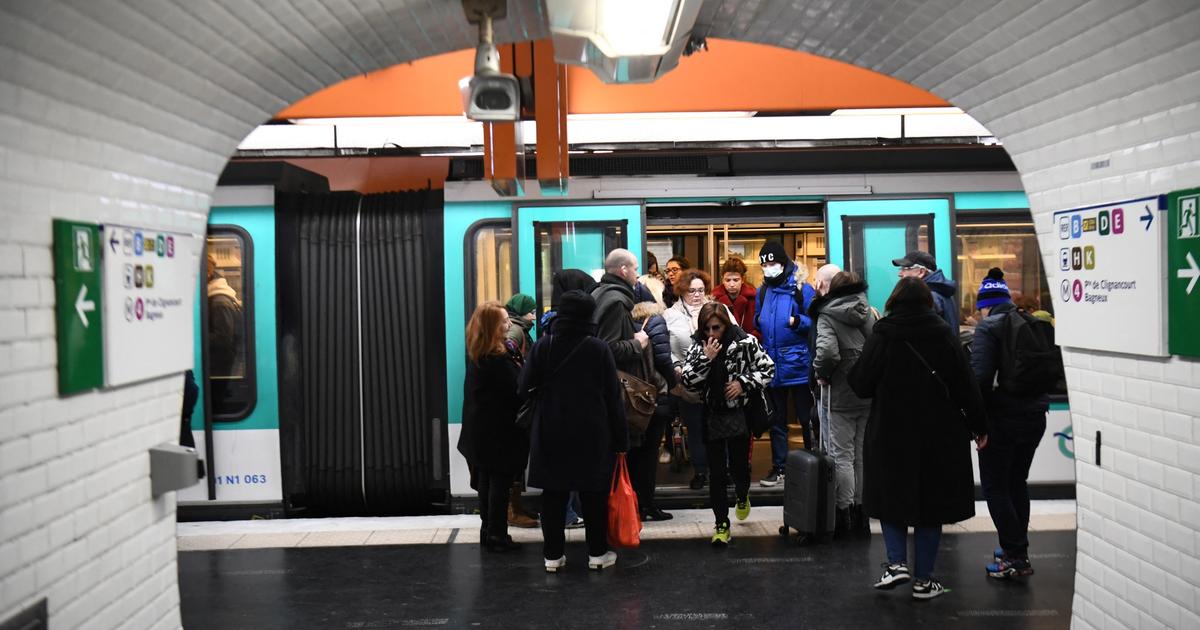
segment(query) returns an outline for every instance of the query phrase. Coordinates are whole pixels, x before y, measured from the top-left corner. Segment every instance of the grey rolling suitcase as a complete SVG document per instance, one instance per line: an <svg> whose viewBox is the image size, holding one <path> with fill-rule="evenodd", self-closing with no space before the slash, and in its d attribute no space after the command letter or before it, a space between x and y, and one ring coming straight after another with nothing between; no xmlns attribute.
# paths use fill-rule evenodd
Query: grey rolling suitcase
<svg viewBox="0 0 1200 630"><path fill-rule="evenodd" d="M799 544L811 543L830 537L835 527L835 487L834 464L833 458L821 450L794 450L789 453L786 463L783 524L779 533L786 536L791 528L799 531ZM828 395L825 399L828 405Z"/></svg>

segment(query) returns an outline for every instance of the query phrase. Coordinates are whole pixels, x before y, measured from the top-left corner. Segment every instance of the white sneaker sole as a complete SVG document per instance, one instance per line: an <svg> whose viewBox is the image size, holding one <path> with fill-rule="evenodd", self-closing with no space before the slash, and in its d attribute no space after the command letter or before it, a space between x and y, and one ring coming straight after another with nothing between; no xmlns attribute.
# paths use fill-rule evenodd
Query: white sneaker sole
<svg viewBox="0 0 1200 630"><path fill-rule="evenodd" d="M881 590L890 590L901 584L907 583L911 581L911 576L907 575L903 575L895 578L888 582L879 581L872 586L875 588Z"/></svg>
<svg viewBox="0 0 1200 630"><path fill-rule="evenodd" d="M926 592L912 592L912 598L916 600L928 600L936 598L947 593L947 590L943 588L938 590L933 590Z"/></svg>
<svg viewBox="0 0 1200 630"><path fill-rule="evenodd" d="M590 570L594 570L598 571L608 567L614 566L616 563L616 558L606 561L601 560L599 561L594 561L589 559L588 567Z"/></svg>
<svg viewBox="0 0 1200 630"><path fill-rule="evenodd" d="M546 560L544 565L547 573L555 573L566 566L566 561L565 556L557 560Z"/></svg>

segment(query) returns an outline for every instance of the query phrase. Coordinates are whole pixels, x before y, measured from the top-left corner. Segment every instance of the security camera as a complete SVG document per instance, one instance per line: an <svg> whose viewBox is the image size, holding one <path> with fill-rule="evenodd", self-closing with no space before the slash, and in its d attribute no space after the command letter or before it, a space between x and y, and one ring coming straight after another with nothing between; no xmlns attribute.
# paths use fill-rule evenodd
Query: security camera
<svg viewBox="0 0 1200 630"><path fill-rule="evenodd" d="M488 42L479 44L476 51L475 74L468 83L469 96L466 111L467 119L483 122L514 122L520 120L520 85L516 76L499 72L499 54L494 44Z"/></svg>

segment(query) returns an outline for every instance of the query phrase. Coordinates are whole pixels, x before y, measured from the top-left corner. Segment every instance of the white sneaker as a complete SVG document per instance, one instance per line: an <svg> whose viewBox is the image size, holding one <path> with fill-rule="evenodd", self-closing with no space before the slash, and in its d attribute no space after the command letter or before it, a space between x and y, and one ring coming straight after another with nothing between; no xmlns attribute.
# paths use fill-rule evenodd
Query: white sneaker
<svg viewBox="0 0 1200 630"><path fill-rule="evenodd" d="M557 559L545 559L544 564L546 572L551 573L556 573L561 568L565 567L566 563L566 557L564 555Z"/></svg>
<svg viewBox="0 0 1200 630"><path fill-rule="evenodd" d="M936 598L950 591L944 587L937 580L931 579L926 581L918 580L914 581L912 588L912 599L925 600Z"/></svg>
<svg viewBox="0 0 1200 630"><path fill-rule="evenodd" d="M906 565L902 564L890 564L884 563L885 570L879 580L872 586L877 589L890 590L899 584L907 582L911 579L910 573Z"/></svg>
<svg viewBox="0 0 1200 630"><path fill-rule="evenodd" d="M613 551L610 550L601 556L589 556L588 567L592 570L600 570L615 565L617 558L617 554Z"/></svg>
<svg viewBox="0 0 1200 630"><path fill-rule="evenodd" d="M663 449L660 453L659 460L658 460L660 464L670 464L672 459L671 451Z"/></svg>

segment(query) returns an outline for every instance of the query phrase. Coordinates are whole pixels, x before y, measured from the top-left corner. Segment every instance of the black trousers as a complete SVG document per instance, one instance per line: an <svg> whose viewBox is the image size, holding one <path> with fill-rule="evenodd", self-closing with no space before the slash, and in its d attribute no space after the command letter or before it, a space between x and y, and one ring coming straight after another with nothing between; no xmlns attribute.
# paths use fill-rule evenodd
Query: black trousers
<svg viewBox="0 0 1200 630"><path fill-rule="evenodd" d="M1046 420L1044 412L995 418L986 448L979 452L980 475L983 494L996 527L1000 545L1008 558L1024 559L1028 557L1028 529L1030 506L1027 479L1035 452L1045 432Z"/></svg>
<svg viewBox="0 0 1200 630"><path fill-rule="evenodd" d="M542 515L541 524L544 542L543 549L544 558L553 560L564 556L565 540L565 522L566 508L569 492L565 490L542 490ZM608 517L608 491L580 491L579 495L583 511L587 549L590 556L601 556L608 551L607 537Z"/></svg>
<svg viewBox="0 0 1200 630"><path fill-rule="evenodd" d="M748 433L734 437L706 442L710 473L709 496L711 505L717 525L729 522L728 515L727 477L733 476L736 497L740 500L747 498L750 482L750 473L749 454L750 438Z"/></svg>
<svg viewBox="0 0 1200 630"><path fill-rule="evenodd" d="M669 409L666 405L660 405L656 409L649 422L641 444L629 450L627 460L631 482L638 498L639 509L643 512L653 510L655 506L654 500L658 467L659 447L666 429L672 419Z"/></svg>
<svg viewBox="0 0 1200 630"><path fill-rule="evenodd" d="M482 525L488 536L495 538L502 538L507 535L507 513L510 489L515 475L499 473L481 468L475 468L475 477Z"/></svg>

